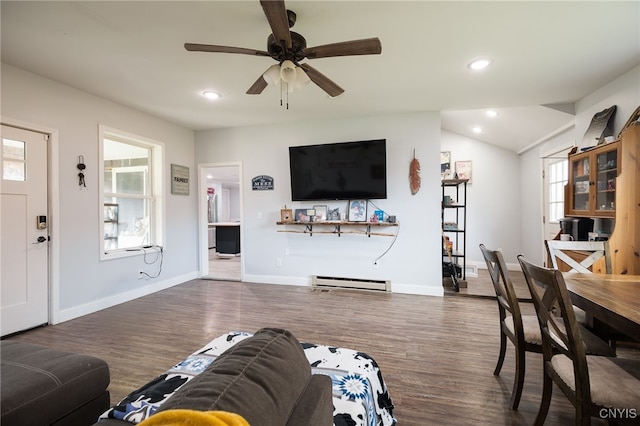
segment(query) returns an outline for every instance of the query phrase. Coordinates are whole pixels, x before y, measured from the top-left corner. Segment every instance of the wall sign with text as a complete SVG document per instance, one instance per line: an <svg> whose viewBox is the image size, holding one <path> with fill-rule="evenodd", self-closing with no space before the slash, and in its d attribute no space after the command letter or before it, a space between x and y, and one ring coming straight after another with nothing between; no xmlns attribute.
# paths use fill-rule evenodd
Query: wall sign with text
<svg viewBox="0 0 640 426"><path fill-rule="evenodd" d="M252 190L256 191L263 190L274 190L274 181L273 177L265 175L260 175L252 178Z"/></svg>
<svg viewBox="0 0 640 426"><path fill-rule="evenodd" d="M177 164L171 164L171 193L179 195L189 195L189 168L185 166L175 165Z"/></svg>

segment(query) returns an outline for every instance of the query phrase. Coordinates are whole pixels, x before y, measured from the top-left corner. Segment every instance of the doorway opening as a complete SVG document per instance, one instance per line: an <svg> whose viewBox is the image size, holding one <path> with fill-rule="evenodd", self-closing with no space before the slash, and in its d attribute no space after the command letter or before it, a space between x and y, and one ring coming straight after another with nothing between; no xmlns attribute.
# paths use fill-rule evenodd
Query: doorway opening
<svg viewBox="0 0 640 426"><path fill-rule="evenodd" d="M200 229L201 243L200 247L201 273L203 279L234 281L241 281L243 268L242 255L241 198L241 187L240 183L241 167L239 163L217 163L199 165L199 197L201 201L200 216Z"/></svg>

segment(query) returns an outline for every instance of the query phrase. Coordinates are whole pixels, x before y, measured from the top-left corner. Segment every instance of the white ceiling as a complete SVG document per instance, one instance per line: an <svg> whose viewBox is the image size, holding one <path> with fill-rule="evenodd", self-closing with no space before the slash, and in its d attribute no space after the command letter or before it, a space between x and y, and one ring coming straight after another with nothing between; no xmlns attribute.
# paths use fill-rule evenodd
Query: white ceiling
<svg viewBox="0 0 640 426"><path fill-rule="evenodd" d="M4 62L196 130L349 117L442 110L442 128L517 151L537 141L573 119L572 114L541 106L548 104L571 105L640 63L640 1L494 1L286 1L287 7L298 14L294 29L306 38L308 46L379 36L382 44L382 55L316 59L308 62L345 89L344 95L331 99L314 84L289 95L289 109L280 106L280 91L270 86L260 95L245 95L246 90L274 61L270 58L232 54L188 52L182 47L185 42L223 45L265 50L270 28L258 1L72 1L1 1L1 57ZM482 55L494 59L491 68L479 73L468 70L467 62ZM199 95L205 90L221 91L223 99L212 103ZM481 114L487 107L498 109L500 116L490 121ZM480 124L488 129L480 136L470 133L471 126Z"/></svg>

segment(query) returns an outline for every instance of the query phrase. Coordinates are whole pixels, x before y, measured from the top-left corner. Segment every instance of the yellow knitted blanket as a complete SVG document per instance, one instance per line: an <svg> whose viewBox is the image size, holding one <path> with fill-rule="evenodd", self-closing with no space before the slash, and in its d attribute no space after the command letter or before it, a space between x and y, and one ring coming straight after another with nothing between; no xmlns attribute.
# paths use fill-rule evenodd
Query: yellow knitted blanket
<svg viewBox="0 0 640 426"><path fill-rule="evenodd" d="M138 424L138 426L250 426L248 422L241 416L237 414L223 411L200 411L184 409L175 409L171 410L161 411L149 417L145 420Z"/></svg>

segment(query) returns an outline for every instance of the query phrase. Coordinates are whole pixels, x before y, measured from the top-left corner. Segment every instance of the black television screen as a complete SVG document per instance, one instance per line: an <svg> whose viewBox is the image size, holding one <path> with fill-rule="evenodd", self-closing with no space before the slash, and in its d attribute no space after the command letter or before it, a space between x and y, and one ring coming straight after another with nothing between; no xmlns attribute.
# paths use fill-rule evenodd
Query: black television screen
<svg viewBox="0 0 640 426"><path fill-rule="evenodd" d="M386 199L387 195L386 172L386 139L326 144L289 147L291 191L292 201L327 200L370 199Z"/></svg>

